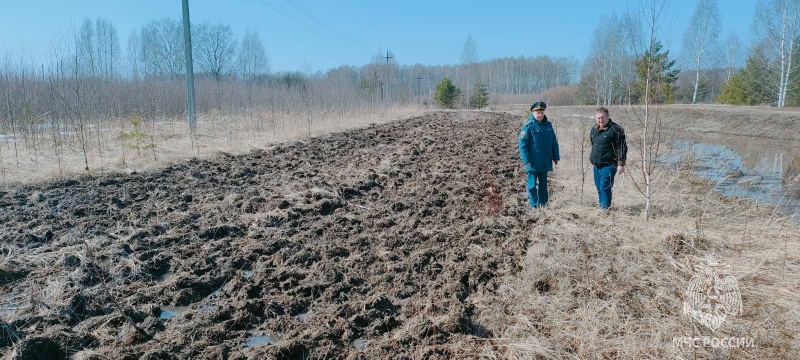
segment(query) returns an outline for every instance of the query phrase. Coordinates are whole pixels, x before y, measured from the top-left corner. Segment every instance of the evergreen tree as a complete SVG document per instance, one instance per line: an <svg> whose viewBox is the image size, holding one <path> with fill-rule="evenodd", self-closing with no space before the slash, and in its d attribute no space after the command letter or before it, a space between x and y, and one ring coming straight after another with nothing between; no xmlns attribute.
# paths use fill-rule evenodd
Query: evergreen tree
<svg viewBox="0 0 800 360"><path fill-rule="evenodd" d="M469 100L470 107L479 109L488 106L489 102L489 94L487 89L485 85L478 83L475 87Z"/></svg>
<svg viewBox="0 0 800 360"><path fill-rule="evenodd" d="M649 50L645 51L644 55L635 61L636 68L639 79L634 82L633 86L635 90L634 101L643 102L648 98L651 103L674 103L676 90L675 83L680 69L671 70L676 61L669 59L669 50L664 51L663 46L660 41L656 41ZM648 82L648 72L649 74L649 97L645 96Z"/></svg>
<svg viewBox="0 0 800 360"><path fill-rule="evenodd" d="M741 69L732 75L730 80L724 85L720 93L716 99L718 103L737 105L755 105L754 101L747 90L746 79L747 75L745 69Z"/></svg>
<svg viewBox="0 0 800 360"><path fill-rule="evenodd" d="M741 69L732 76L730 81L725 84L720 94L717 98L717 102L721 103L739 105L756 105L770 103L772 98L770 88L768 88L770 73L766 66L767 62L766 56L761 48L756 48L753 53L748 59L745 68Z"/></svg>
<svg viewBox="0 0 800 360"><path fill-rule="evenodd" d="M789 87L787 91L786 106L795 107L800 107L800 70L794 70L791 75ZM792 64L800 64L800 47L795 47L792 59Z"/></svg>
<svg viewBox="0 0 800 360"><path fill-rule="evenodd" d="M449 78L445 77L441 82L436 85L434 95L434 100L441 106L445 108L453 108L460 93L460 92L455 86Z"/></svg>

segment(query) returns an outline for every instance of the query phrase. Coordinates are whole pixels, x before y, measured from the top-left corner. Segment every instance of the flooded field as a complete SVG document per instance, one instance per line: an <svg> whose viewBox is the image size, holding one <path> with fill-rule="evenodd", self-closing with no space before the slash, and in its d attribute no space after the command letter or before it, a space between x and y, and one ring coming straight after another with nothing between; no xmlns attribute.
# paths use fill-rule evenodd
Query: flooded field
<svg viewBox="0 0 800 360"><path fill-rule="evenodd" d="M666 166L690 166L695 174L713 182L717 191L727 196L741 197L775 206L779 211L792 216L794 220L800 221L800 159L799 142L775 139L739 136L707 136L702 138L690 139L678 139L673 142L671 153L663 158Z"/></svg>

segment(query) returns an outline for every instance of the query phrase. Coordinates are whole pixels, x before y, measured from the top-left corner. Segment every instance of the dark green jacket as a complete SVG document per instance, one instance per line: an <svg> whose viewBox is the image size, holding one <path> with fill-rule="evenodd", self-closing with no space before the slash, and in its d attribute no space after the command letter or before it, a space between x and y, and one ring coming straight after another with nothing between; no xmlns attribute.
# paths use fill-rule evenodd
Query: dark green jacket
<svg viewBox="0 0 800 360"><path fill-rule="evenodd" d="M553 167L553 161L560 161L559 147L554 129L551 122L545 117L542 122L536 121L531 114L526 122L520 131L518 144L521 158L527 172L535 172L552 171Z"/></svg>

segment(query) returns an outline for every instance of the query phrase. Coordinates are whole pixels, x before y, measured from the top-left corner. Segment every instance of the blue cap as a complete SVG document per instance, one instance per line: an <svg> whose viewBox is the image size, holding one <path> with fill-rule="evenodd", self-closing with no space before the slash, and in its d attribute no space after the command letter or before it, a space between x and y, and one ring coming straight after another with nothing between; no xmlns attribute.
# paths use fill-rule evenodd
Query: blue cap
<svg viewBox="0 0 800 360"><path fill-rule="evenodd" d="M545 110L546 108L546 103L542 101L537 102L533 103L530 109L531 111L540 110Z"/></svg>

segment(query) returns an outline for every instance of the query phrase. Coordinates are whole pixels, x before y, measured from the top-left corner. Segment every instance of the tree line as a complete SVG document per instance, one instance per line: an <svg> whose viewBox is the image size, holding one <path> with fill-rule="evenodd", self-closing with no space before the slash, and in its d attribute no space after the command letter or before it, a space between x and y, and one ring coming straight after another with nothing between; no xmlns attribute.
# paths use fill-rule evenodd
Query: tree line
<svg viewBox="0 0 800 360"><path fill-rule="evenodd" d="M649 98L658 103L722 103L744 105L800 106L800 76L797 71L800 64L800 52L797 47L800 36L800 0L758 0L751 23L752 41L749 45L743 44L736 32L732 31L721 41L721 18L716 0L698 0L683 38L680 55L673 57L658 38L646 48L641 47L642 30L638 14L632 13L605 15L593 35L589 54L581 66L576 98L576 103L604 105L641 103L644 90L641 85L646 83L644 75L649 67L654 90L659 94Z"/></svg>
<svg viewBox="0 0 800 360"><path fill-rule="evenodd" d="M383 61L380 49L365 66L343 66L323 72L313 71L307 62L301 72L270 72L270 56L263 38L257 31L247 30L238 40L228 24L192 24L194 66L197 82L197 108L200 113L209 111L242 112L275 108L281 111L297 110L311 99L316 108L343 109L429 101L436 84L444 77L450 77L459 85L474 75L480 76L492 94L527 94L574 82L577 61L569 58L533 57L506 57L478 63L436 66L414 65L399 65L395 56L388 63ZM0 124L4 130L51 120L55 118L79 121L90 118L112 118L137 114L144 116L181 116L185 110L183 32L180 20L169 18L157 19L132 32L123 51L117 31L110 21L100 18L93 20L85 19L79 27L69 30L55 41L46 59L39 62L6 54L0 69L0 90L5 98Z"/></svg>
<svg viewBox="0 0 800 360"><path fill-rule="evenodd" d="M400 65L396 53L386 62L380 48L364 66L342 66L322 72L313 70L308 62L297 72L271 72L269 52L261 34L249 29L238 39L228 24L192 24L194 65L197 73L197 108L200 113L217 112L239 115L251 120L255 112L285 113L305 111L307 107L342 112L356 108L376 108L389 104L433 103L436 86L446 77L462 94L446 106L483 106L499 95L542 93L554 88L573 90L560 92L571 99L559 103L611 105L640 103L646 98L654 102L758 104L796 107L800 102L798 35L800 0L759 0L752 23L753 41L747 47L733 31L721 42L720 15L716 0L699 0L684 36L680 55L673 57L660 40L644 41L641 16L635 13L606 15L594 31L588 56L581 62L570 57L524 56L479 60L476 40L468 35L458 65ZM54 40L48 56L39 62L5 53L0 70L0 127L3 133L33 134L45 127L81 128L85 123L132 116L170 118L185 116L184 64L182 26L178 19L164 18L150 21L129 35L124 50L114 25L106 19L85 19L79 27L70 29Z"/></svg>

